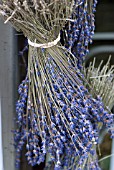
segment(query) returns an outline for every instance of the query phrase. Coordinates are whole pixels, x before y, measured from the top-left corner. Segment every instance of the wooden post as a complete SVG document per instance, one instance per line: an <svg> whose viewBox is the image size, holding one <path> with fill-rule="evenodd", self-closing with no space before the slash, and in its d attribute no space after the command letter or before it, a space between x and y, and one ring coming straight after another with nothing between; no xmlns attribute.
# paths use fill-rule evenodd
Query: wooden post
<svg viewBox="0 0 114 170"><path fill-rule="evenodd" d="M0 91L1 107L1 111L2 131L2 136L0 136L1 139L2 137L2 141L3 149L2 147L3 153L3 164L4 170L15 170L15 151L13 145L10 143L13 143L13 135L11 131L13 128L14 130L14 123L13 119L15 115L15 105L17 86L16 87L17 75L17 55L16 50L17 52L16 43L16 34L14 33L14 29L8 24L5 25L3 21L1 19L0 21Z"/></svg>
<svg viewBox="0 0 114 170"><path fill-rule="evenodd" d="M3 148L2 145L3 147L2 141L2 137L1 139L2 133L2 123L1 116L2 118L1 113L1 97L0 99L0 161L1 159L0 164L0 169L3 170L4 170L3 163Z"/></svg>

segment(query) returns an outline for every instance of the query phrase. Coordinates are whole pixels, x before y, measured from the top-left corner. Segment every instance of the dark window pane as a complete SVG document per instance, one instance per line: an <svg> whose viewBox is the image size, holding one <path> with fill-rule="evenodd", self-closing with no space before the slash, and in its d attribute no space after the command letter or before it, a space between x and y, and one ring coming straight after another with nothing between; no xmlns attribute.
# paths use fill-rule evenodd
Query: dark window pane
<svg viewBox="0 0 114 170"><path fill-rule="evenodd" d="M96 16L96 32L114 32L114 0L102 0L98 1Z"/></svg>

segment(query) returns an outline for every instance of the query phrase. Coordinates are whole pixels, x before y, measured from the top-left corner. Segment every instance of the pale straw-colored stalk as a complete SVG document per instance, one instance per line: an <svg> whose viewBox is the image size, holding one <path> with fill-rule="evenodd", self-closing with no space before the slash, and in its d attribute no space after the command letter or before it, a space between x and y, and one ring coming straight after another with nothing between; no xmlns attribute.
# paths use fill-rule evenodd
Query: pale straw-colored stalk
<svg viewBox="0 0 114 170"><path fill-rule="evenodd" d="M89 88L90 92L94 96L93 90L94 91L96 91L97 95L98 95L102 98L103 104L104 102L105 107L109 108L111 110L114 104L114 65L110 65L112 64L110 62L111 58L110 56L106 64L103 64L103 60L102 60L97 68L96 68L95 64L96 62L94 57L93 63L92 61L89 65L89 67L85 68L84 67L84 72L85 76L87 79L87 80L90 84L92 88L90 90Z"/></svg>

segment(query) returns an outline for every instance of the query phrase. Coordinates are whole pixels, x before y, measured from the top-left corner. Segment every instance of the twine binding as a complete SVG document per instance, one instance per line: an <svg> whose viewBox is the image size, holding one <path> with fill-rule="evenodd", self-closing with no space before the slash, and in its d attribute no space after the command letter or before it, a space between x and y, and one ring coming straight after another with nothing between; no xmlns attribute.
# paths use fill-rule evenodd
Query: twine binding
<svg viewBox="0 0 114 170"><path fill-rule="evenodd" d="M40 48L49 48L54 46L57 45L57 44L60 40L60 32L56 40L54 40L54 41L42 44L40 44L30 41L30 39L28 39L28 44L33 47Z"/></svg>

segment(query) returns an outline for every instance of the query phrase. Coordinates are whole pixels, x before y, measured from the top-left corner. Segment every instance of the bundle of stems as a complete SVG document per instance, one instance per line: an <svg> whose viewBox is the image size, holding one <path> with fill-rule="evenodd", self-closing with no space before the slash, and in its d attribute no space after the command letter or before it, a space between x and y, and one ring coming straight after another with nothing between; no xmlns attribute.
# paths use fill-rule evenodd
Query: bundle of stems
<svg viewBox="0 0 114 170"><path fill-rule="evenodd" d="M90 83L92 88L91 89L89 88L91 95L92 93L94 97L95 97L93 93L93 91L97 91L95 92L101 97L103 102L105 106L106 107L107 107L111 110L113 108L114 100L114 65L111 65L110 60L111 60L111 56L110 56L106 64L103 63L103 59L100 63L96 69L95 63L96 65L96 59L94 58L93 62L90 62L89 67L85 68L86 67L82 67L84 68L84 74L89 83Z"/></svg>
<svg viewBox="0 0 114 170"><path fill-rule="evenodd" d="M71 14L74 6L74 0L69 1L67 0L61 0L63 1L57 0L48 0L50 1L40 0L39 1L33 0L30 1L26 0L23 1L19 0L13 0L15 1L9 0L11 1L4 0L0 6L0 12L2 16L6 19L5 23L8 23L6 22L10 21L14 27L18 30L22 31L27 38L34 42L36 39L37 43L47 43L56 39L58 35L60 30L64 25L66 21L65 19L70 17ZM61 18L62 20L59 19Z"/></svg>
<svg viewBox="0 0 114 170"><path fill-rule="evenodd" d="M5 19L6 24L9 20L16 29L22 31L29 40L28 69L26 78L21 84L18 89L20 97L17 103L16 108L18 118L17 122L18 128L15 132L15 140L17 152L16 163L18 165L20 161L20 153L25 143L27 151L26 155L29 163L33 166L45 161L46 152L50 154L49 162L54 162L54 170L60 170L64 167L67 169L71 167L72 163L71 159L71 155L76 157L77 164L73 165L78 169L83 169L83 164L85 166L88 155L88 153L93 154L93 142L96 146L98 142L98 134L99 130L98 126L98 122L101 122L109 128L110 128L113 123L113 115L106 112L104 106L100 98L96 96L96 99L92 98L88 91L83 85L85 80L84 77L77 66L77 59L71 52L67 50L58 42L59 38L60 30L65 26L66 22L70 19L72 12L84 2L80 0L75 1L71 0L30 0L3 0L0 6L0 13ZM36 45L40 46L42 48L35 48ZM94 167L93 163L90 167ZM64 152L65 156L62 157Z"/></svg>
<svg viewBox="0 0 114 170"><path fill-rule="evenodd" d="M85 85L86 87L93 96L94 98L95 96L95 92L100 96L104 104L104 107L108 109L110 111L112 110L114 102L114 65L111 65L110 59L111 61L111 56L110 56L106 64L104 64L103 59L100 63L96 68L96 58L91 62L90 63L88 67L86 68L84 64L83 68L83 72L85 76L85 77L88 81L91 86L91 88L89 88L88 84L85 83ZM97 159L97 155L101 156L100 147L100 145L96 146L97 145L93 144L92 147L95 154L92 157L90 153L88 153L88 156L83 165L83 169L86 170L86 169L90 170L89 169L92 164L92 167L96 169L96 166L98 166L98 162L99 162ZM72 161L70 168L73 170L79 166L78 164L77 166L77 157L74 155L72 155L72 159L68 159L70 160L71 163ZM103 126L103 129L101 125L99 122L99 126L103 132L104 129L104 132L102 136L101 135L101 131L99 131L99 142L101 142L101 141L107 132L107 131ZM95 151L98 150L98 153ZM110 136L113 137L113 136L114 135ZM62 168L65 169L65 168L66 167ZM50 170L50 167L49 168Z"/></svg>

